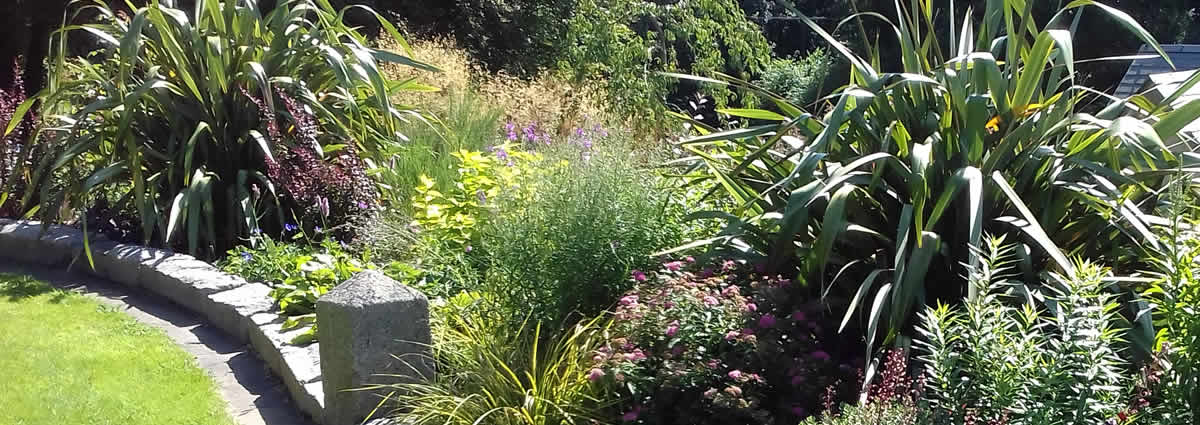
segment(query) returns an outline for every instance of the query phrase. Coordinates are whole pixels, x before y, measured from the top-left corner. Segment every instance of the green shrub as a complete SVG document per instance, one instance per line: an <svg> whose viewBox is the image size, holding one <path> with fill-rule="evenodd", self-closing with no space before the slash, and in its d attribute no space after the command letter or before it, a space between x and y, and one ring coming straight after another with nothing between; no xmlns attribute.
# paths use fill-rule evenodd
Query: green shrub
<svg viewBox="0 0 1200 425"><path fill-rule="evenodd" d="M296 336L291 343L299 344L315 341L317 319L315 312L317 300L331 289L361 271L369 269L379 269L389 277L408 284L415 284L421 274L418 270L395 261L381 267L373 262L369 251L356 255L328 237L318 244L305 244L309 239L300 228L290 224L287 231L298 243L283 243L256 236L251 239L255 248L240 246L230 251L217 265L225 272L239 276L251 282L261 282L273 288L269 295L275 300L281 315L287 318L283 330L305 327L305 332Z"/></svg>
<svg viewBox="0 0 1200 425"><path fill-rule="evenodd" d="M1088 263L1079 264L1074 277L1051 275L1051 281L1041 288L1012 280L1016 247L1004 245L1004 239L988 239L978 266L970 271L969 282L978 294L960 309L943 305L926 309L923 314L917 342L925 369L927 398L937 423L959 424L972 418L1006 418L1015 423L1057 424L1104 423L1124 413L1128 400L1123 391L1131 382L1128 365L1118 353L1121 318L1116 312L1120 305L1103 279L1109 277L1107 271Z"/></svg>
<svg viewBox="0 0 1200 425"><path fill-rule="evenodd" d="M663 102L678 88L688 93L694 92L696 87L685 87L661 72L684 72L707 76L723 73L746 79L759 72L770 58L770 48L759 27L748 20L736 1L728 0L691 1L674 3L633 0L580 0L568 24L566 50L559 58L558 69L572 82L582 87L584 83L595 81L608 100L608 108L620 114L639 117L631 123L636 127L662 129L665 109ZM725 107L733 94L721 85L713 85L706 91L715 97L717 106Z"/></svg>
<svg viewBox="0 0 1200 425"><path fill-rule="evenodd" d="M1150 274L1157 279L1141 293L1149 303L1157 332L1155 346L1157 353L1145 366L1137 386L1139 399L1133 410L1159 424L1190 424L1200 418L1200 345L1200 266L1200 243L1188 229L1196 229L1194 197L1185 191L1186 183L1177 180L1170 188L1166 213L1171 219L1170 224L1159 231L1163 234L1163 249L1152 254L1153 270ZM1186 175L1180 175L1181 180L1191 178Z"/></svg>
<svg viewBox="0 0 1200 425"><path fill-rule="evenodd" d="M565 145L551 156L549 173L538 178L536 189L529 194L518 191L499 191L488 199L496 199L498 213L481 227L479 253L491 290L519 310L533 307L533 318L556 324L578 313L593 315L612 305L619 294L630 289L630 271L647 269L657 264L650 254L679 242L682 230L672 210L672 204L652 174L635 169L631 152L599 146L593 151Z"/></svg>
<svg viewBox="0 0 1200 425"><path fill-rule="evenodd" d="M512 321L471 306L479 297L466 295L433 312L433 351L438 373L428 382L400 385L392 388L407 394L394 400L395 414L399 422L417 425L473 425L481 423L503 425L548 425L593 423L602 417L598 414L607 404L597 397L597 388L588 383L588 361L597 347L603 324L597 320L586 321L557 336L542 334L540 326L528 322L513 326Z"/></svg>
<svg viewBox="0 0 1200 425"><path fill-rule="evenodd" d="M469 90L449 92L439 99L438 111L428 111L429 120L412 120L400 126L408 140L388 147L381 155L387 159L378 169L372 171L375 178L381 182L384 198L402 212L407 213L416 188L420 185L420 176L424 175L433 180L438 191L450 191L457 176L457 160L452 154L462 151L482 151L495 140L501 114L500 110L486 103L480 96Z"/></svg>
<svg viewBox="0 0 1200 425"><path fill-rule="evenodd" d="M799 59L774 59L766 65L764 70L755 84L770 92L778 95L795 105L808 105L814 102L821 94L822 90L827 88L823 86L830 75L834 65L833 59L826 49L817 49Z"/></svg>
<svg viewBox="0 0 1200 425"><path fill-rule="evenodd" d="M728 226L713 242L712 254L764 264L770 272L803 277L811 297L830 292L853 300L845 318L859 317L870 347L910 334L915 312L934 302L978 297L962 278L965 268L975 265L984 232L1011 235L1031 247L1019 264L1027 282L1047 267L1071 277L1077 272L1067 253L1129 269L1143 249L1159 245L1146 223L1153 221L1143 206L1155 204L1168 170L1194 162L1190 156L1175 156L1163 143L1200 115L1200 100L1170 112L1154 108L1150 118L1123 116L1125 100L1108 102L1094 115L1079 112L1093 90L1073 83L1072 33L1058 29L1068 14L1093 2L1074 2L1044 29L1002 35L1002 28L1016 28L1023 19L1018 1L989 1L982 21L973 23L960 41L960 32L952 31L952 49L920 34L937 33L923 2L903 21L917 25L894 28L905 59L899 72L884 73L872 67L878 57L859 58L809 19L802 18L852 64L851 84L836 94L836 106L822 119L766 92L783 114L766 111L732 111L736 115L779 122L712 133L683 142L696 172L717 181L737 207L728 213L710 213L701 217L724 217ZM1105 6L1094 6L1153 46L1159 46L1131 19ZM1138 326L1135 350L1148 352L1146 328ZM1145 104L1145 98L1133 97L1132 104ZM746 86L742 81L726 79L731 85Z"/></svg>
<svg viewBox="0 0 1200 425"><path fill-rule="evenodd" d="M488 220L499 207L497 202L502 192L509 191L520 197L530 195L536 177L544 174L541 154L521 151L511 144L504 144L496 147L489 153L464 150L450 154L459 161L457 182L444 193L439 188L439 183L428 176L422 175L412 203L415 222L423 236L454 250L471 250L478 243L480 223Z"/></svg>
<svg viewBox="0 0 1200 425"><path fill-rule="evenodd" d="M802 422L801 425L915 425L919 423L918 416L918 411L915 407L899 403L872 403L864 405L855 405L849 404L843 405L840 413L820 416L812 416Z"/></svg>
<svg viewBox="0 0 1200 425"><path fill-rule="evenodd" d="M339 208L338 199L324 199L327 192L342 193L365 180L341 156L377 158L383 147L399 141L398 118L407 112L390 103L390 92L420 88L413 82L390 82L379 73L378 61L390 61L425 67L403 56L367 47L365 38L340 21L341 16L324 0L289 0L264 15L246 2L198 0L194 9L178 10L155 3L136 10L130 18L119 17L106 6L93 6L101 21L81 26L105 44L101 67L94 67L84 58L70 66L64 50L58 51L59 70L76 70L80 75L70 81L53 81L43 105L70 118L43 142L61 145L62 155L42 163L31 185L37 187L66 167L84 170L84 177L70 182L63 194L40 193L39 217L50 223L65 211L90 204L92 192L118 187L125 190L115 201L136 209L145 242L185 246L190 253L210 257L229 248L256 229L277 232L285 222L312 211L315 200L320 211ZM297 153L308 159L294 165L316 166L309 178L324 186L292 185L286 189L274 169ZM90 100L85 107L60 104L79 96ZM347 210L366 201L347 196ZM28 205L35 195L27 192L22 201ZM372 189L352 192L367 197ZM286 190L301 190L306 193L282 193ZM384 27L399 38L389 23Z"/></svg>

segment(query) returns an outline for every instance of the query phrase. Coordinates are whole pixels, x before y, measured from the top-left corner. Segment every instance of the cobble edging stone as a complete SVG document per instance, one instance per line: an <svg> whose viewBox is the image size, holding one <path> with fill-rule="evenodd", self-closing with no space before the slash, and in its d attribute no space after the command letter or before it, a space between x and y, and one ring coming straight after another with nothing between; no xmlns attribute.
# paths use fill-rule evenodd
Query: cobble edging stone
<svg viewBox="0 0 1200 425"><path fill-rule="evenodd" d="M319 342L303 346L294 346L287 343L301 330L284 331L266 285L248 282L241 278L224 273L211 265L187 255L164 250L109 241L101 236L91 236L87 245L92 254L94 269L84 254L85 245L82 231L61 225L46 226L34 221L0 219L0 259L86 273L123 285L143 289L164 297L199 314L231 337L250 346L284 384L299 409L319 423L323 420L324 398L320 371Z"/></svg>

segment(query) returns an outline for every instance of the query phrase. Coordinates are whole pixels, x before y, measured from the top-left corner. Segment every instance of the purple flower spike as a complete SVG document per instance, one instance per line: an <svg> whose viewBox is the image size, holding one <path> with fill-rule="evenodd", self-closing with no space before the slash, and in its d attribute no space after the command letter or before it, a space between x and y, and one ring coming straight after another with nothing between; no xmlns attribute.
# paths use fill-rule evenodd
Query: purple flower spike
<svg viewBox="0 0 1200 425"><path fill-rule="evenodd" d="M635 281L639 282L643 282L647 280L647 277L645 273L639 270L634 270L632 273L632 277Z"/></svg>
<svg viewBox="0 0 1200 425"><path fill-rule="evenodd" d="M497 158L501 161L508 161L509 157L509 155L507 151L501 148L497 148L499 149L496 149L496 154Z"/></svg>

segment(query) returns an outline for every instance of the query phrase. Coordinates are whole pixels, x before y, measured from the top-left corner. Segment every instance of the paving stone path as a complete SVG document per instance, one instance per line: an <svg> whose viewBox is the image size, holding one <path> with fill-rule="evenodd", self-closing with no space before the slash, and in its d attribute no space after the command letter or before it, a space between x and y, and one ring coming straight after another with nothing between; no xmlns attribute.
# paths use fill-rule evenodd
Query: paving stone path
<svg viewBox="0 0 1200 425"><path fill-rule="evenodd" d="M282 383L272 375L265 364L247 346L237 343L214 326L205 322L196 315L156 295L140 293L127 287L87 276L15 264L0 259L0 273L26 274L60 288L76 291L92 297L105 304L119 308L139 322L162 330L177 345L196 359L196 364L212 377L226 403L229 414L239 425L314 425L292 403Z"/></svg>

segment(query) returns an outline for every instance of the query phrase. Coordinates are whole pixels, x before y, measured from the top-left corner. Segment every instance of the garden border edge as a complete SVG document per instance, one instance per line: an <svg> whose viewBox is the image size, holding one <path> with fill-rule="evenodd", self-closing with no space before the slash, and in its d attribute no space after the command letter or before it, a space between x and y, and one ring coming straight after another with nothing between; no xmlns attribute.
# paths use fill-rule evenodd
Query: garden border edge
<svg viewBox="0 0 1200 425"><path fill-rule="evenodd" d="M77 229L60 225L44 225L40 222L0 218L0 259L84 273L129 287L142 289L163 297L196 313L237 341L247 344L283 383L297 408L316 422L323 423L324 393L322 386L318 342L302 346L289 345L289 341L304 330L284 330L268 286L224 273L212 265L185 254L137 245L112 242L100 235L93 235L86 241L93 260L90 265L85 253L84 233Z"/></svg>

